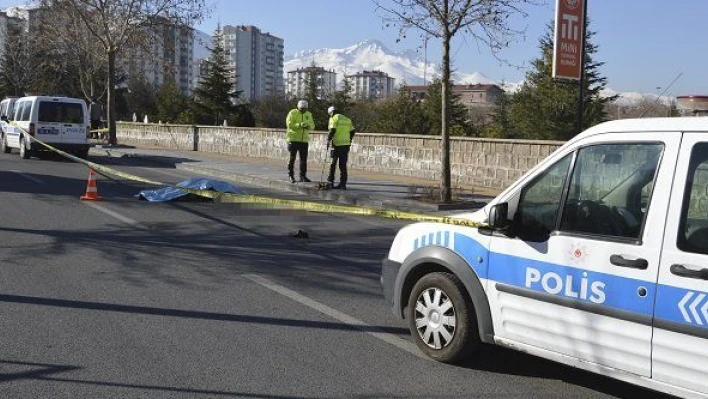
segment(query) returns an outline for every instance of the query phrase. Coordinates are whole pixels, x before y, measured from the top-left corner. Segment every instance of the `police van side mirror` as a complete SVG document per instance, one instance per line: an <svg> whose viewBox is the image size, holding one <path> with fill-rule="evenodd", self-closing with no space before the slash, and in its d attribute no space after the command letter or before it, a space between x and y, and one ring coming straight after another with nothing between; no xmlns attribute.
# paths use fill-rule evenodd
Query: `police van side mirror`
<svg viewBox="0 0 708 399"><path fill-rule="evenodd" d="M0 118L0 120L5 121L3 122L8 122L8 117L6 115L2 115Z"/></svg>
<svg viewBox="0 0 708 399"><path fill-rule="evenodd" d="M508 203L505 202L496 204L490 208L488 221L488 225L490 229L495 230L502 230L508 228L510 224L508 218Z"/></svg>

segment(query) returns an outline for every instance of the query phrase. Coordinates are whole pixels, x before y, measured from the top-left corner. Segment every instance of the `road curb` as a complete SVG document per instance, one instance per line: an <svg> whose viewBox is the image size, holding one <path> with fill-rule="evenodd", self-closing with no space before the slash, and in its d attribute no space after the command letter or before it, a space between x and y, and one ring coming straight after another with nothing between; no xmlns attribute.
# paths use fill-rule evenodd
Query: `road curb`
<svg viewBox="0 0 708 399"><path fill-rule="evenodd" d="M297 193L341 204L405 211L413 211L434 212L440 210L437 204L431 204L413 200L387 198L379 196L349 191L329 190L319 190L314 187L300 183L291 183L285 180L279 181L268 178L223 170L191 164L177 164L176 168L182 170L209 175L237 182L247 183L279 190Z"/></svg>
<svg viewBox="0 0 708 399"><path fill-rule="evenodd" d="M461 204L438 204L403 198L389 198L384 196L359 192L355 190L342 191L338 190L320 190L315 187L306 183L290 183L283 176L283 180L274 180L273 178L224 170L219 168L202 165L198 162L194 163L167 161L163 157L137 153L117 148L98 147L93 149L109 156L118 158L133 157L160 164L172 166L177 169L219 178L242 184L250 184L282 191L302 194L310 197L334 202L345 205L350 205L381 209L386 209L411 212L429 212L475 210L482 207L487 203L474 201Z"/></svg>

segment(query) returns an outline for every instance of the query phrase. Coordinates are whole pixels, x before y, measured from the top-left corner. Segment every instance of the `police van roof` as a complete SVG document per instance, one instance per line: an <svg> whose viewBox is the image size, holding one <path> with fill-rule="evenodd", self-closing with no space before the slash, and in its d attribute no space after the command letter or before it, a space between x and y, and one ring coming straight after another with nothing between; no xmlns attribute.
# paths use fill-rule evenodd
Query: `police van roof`
<svg viewBox="0 0 708 399"><path fill-rule="evenodd" d="M708 117L675 117L671 118L654 118L624 119L605 122L592 127L575 137L573 141L597 134L610 133L635 133L658 132L665 132L668 134L684 132L708 132Z"/></svg>

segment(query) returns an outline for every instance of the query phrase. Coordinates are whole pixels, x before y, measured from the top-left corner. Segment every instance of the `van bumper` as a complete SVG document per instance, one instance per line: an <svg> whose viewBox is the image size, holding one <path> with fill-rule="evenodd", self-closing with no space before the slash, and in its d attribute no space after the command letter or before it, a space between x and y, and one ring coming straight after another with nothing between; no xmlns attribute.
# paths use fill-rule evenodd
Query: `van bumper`
<svg viewBox="0 0 708 399"><path fill-rule="evenodd" d="M402 263L386 258L384 258L382 262L382 270L381 272L380 281L387 306L391 309L394 314L399 317L401 316L401 312L395 308L397 303L401 301L395 301L394 297L395 295L395 283Z"/></svg>

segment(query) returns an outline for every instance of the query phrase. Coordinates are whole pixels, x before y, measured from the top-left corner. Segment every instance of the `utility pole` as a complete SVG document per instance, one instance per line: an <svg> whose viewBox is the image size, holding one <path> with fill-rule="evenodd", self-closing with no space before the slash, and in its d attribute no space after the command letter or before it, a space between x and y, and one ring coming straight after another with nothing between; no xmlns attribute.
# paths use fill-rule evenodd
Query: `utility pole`
<svg viewBox="0 0 708 399"><path fill-rule="evenodd" d="M427 44L429 37L426 35L424 38L424 79L423 86L426 86L427 82L427 56Z"/></svg>

